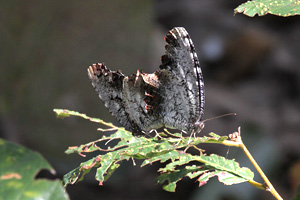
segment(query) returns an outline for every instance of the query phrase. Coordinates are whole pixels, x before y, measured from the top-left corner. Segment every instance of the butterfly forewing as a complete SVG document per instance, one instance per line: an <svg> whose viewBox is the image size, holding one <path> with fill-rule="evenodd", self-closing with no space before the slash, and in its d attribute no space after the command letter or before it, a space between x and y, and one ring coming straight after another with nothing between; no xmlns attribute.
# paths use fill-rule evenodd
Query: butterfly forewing
<svg viewBox="0 0 300 200"><path fill-rule="evenodd" d="M173 95L175 99L175 108L173 112L177 119L172 119L172 117L166 115L165 120L167 125L170 125L179 129L185 130L189 132L193 129L196 122L201 120L204 109L204 87L203 78L195 48L190 37L185 29L180 27L172 29L166 36L165 39L167 43L166 48L166 54L162 56L162 65L159 67L164 71L170 71L174 77L170 77L170 81L168 83L173 86L171 94L165 91L165 95ZM170 105L169 111L173 109ZM168 104L166 101L166 105L168 108Z"/></svg>

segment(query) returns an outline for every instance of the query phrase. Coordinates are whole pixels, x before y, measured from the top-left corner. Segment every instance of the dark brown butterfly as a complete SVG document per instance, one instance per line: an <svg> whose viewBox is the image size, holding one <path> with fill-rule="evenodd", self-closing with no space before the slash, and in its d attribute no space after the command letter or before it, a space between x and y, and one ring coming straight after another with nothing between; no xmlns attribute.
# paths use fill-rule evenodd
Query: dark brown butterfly
<svg viewBox="0 0 300 200"><path fill-rule="evenodd" d="M92 82L94 88L110 112L127 130L131 131L135 134L149 133L149 131L162 127L175 128L190 133L197 133L202 127L201 119L204 111L204 85L203 78L195 48L189 35L185 29L181 27L177 27L169 31L165 38L167 45L165 46L166 52L161 58L162 63L159 67L160 69L151 74L142 73L139 69L136 74L127 76L118 71L112 71L106 67L104 63L100 63L94 64L88 68L88 75Z"/></svg>

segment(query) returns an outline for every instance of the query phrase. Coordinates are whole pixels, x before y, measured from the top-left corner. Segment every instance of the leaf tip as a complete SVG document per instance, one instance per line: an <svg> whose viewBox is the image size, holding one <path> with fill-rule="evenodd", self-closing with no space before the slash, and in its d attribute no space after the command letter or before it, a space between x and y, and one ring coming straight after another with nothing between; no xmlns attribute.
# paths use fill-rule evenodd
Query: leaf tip
<svg viewBox="0 0 300 200"><path fill-rule="evenodd" d="M53 109L53 110L56 114L57 118L61 118L62 119L70 116L70 114L66 111L68 110L62 109Z"/></svg>

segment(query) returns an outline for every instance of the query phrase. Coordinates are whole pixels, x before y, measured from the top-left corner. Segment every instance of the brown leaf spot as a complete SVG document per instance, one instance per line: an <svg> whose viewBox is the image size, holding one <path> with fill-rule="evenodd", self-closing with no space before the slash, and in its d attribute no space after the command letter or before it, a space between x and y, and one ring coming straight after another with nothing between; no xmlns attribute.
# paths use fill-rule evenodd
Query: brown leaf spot
<svg viewBox="0 0 300 200"><path fill-rule="evenodd" d="M7 173L9 174L2 175L0 178L2 180L13 179L13 178L17 179L21 179L22 177L20 174L16 173Z"/></svg>

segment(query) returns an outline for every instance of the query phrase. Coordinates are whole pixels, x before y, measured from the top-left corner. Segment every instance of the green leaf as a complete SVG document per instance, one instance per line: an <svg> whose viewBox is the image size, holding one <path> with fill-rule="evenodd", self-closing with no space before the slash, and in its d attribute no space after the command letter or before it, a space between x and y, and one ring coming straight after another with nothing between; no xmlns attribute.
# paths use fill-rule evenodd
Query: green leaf
<svg viewBox="0 0 300 200"><path fill-rule="evenodd" d="M270 14L287 17L288 16L299 15L300 13L300 1L298 0L253 0L251 1L247 1L247 2L240 5L234 10L235 14L238 13L242 13L251 17L255 16L257 14L260 16L267 15L265 14Z"/></svg>
<svg viewBox="0 0 300 200"><path fill-rule="evenodd" d="M85 114L80 113L75 111L71 111L66 109L53 109L53 111L57 114L55 115L59 118L63 118L61 119L72 116L76 116L84 118L84 119L88 119L93 122L100 123L104 124L104 125L116 128L117 128L119 127L115 127L112 123L107 123L102 120L97 118L93 118L89 117Z"/></svg>
<svg viewBox="0 0 300 200"><path fill-rule="evenodd" d="M32 199L55 200L64 200L68 199L68 195L65 193L64 189L59 180L34 179L35 177L41 169L47 169L54 173L54 169L50 165L39 153L31 151L23 147L6 141L0 138L0 200L27 200Z"/></svg>
<svg viewBox="0 0 300 200"><path fill-rule="evenodd" d="M206 172L207 170L201 167L193 165L194 166L187 166L183 169L179 169L172 172L165 173L161 175L157 178L157 183L163 184L166 180L168 182L167 184L163 186L163 189L170 192L175 192L177 182L181 180L183 177L187 176L191 178L194 178Z"/></svg>
<svg viewBox="0 0 300 200"><path fill-rule="evenodd" d="M218 176L220 182L224 183L225 185L229 185L236 184L252 180L254 176L253 172L247 168L240 168L238 163L233 160L227 160L223 157L213 154L209 156L203 155L198 156L177 154L177 158L173 155L170 163L165 166L164 168L160 168L159 171L165 173L158 178L158 182L163 183L164 181L168 181L166 188L168 188L168 191L172 188L175 188L177 181L181 180L185 176L193 178L200 176L198 180L200 186L204 185L211 177ZM177 167L187 164L193 161L198 161L200 165L194 166L187 166L183 169L176 170ZM171 188L168 185L172 184Z"/></svg>
<svg viewBox="0 0 300 200"><path fill-rule="evenodd" d="M81 165L68 173L64 175L62 181L64 186L66 186L68 184L73 184L80 181L84 179L85 174L89 173L92 168L94 167L98 167L100 163L101 162L99 162L101 158L100 156L97 156L87 161L80 164Z"/></svg>
<svg viewBox="0 0 300 200"><path fill-rule="evenodd" d="M73 184L84 179L85 174L89 173L92 168L97 168L95 176L101 186L107 180L120 165L121 161L132 159L140 159L144 160L141 166L145 166L154 162L168 163L157 171L161 174L156 181L159 183L163 183L167 181L167 184L163 186L164 189L171 192L175 191L177 182L185 177L196 178L200 186L206 183L212 177L217 176L219 181L227 185L235 184L247 181L253 179L254 175L248 168L240 167L236 161L232 160L228 160L223 157L214 154L208 155L202 154L203 150L197 148L196 145L203 143L217 143L222 144L227 138L227 136L220 136L214 133L210 133L209 136L199 137L185 137L178 133L171 133L167 131L152 138L141 136L137 138L123 128L116 127L110 123L105 122L99 119L89 117L83 114L66 110L62 111L70 116L72 115L85 118L95 122L103 124L118 131L108 136L103 135L100 139L78 146L69 147L66 153L78 153L81 157L90 152L99 153L97 156L85 162L81 163L79 167L66 174L63 179L64 185ZM199 155L195 155L185 152L189 148L194 148L199 151ZM101 148L101 143L108 145L111 140L118 141L113 143L113 146L109 146L105 149Z"/></svg>

